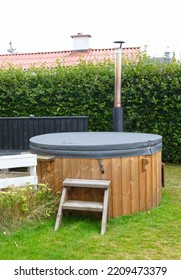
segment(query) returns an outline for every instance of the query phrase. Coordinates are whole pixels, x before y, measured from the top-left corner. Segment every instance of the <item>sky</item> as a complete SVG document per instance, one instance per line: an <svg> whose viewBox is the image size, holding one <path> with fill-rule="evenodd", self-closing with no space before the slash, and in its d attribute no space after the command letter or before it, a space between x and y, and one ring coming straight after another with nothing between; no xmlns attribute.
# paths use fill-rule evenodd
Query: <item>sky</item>
<svg viewBox="0 0 181 280"><path fill-rule="evenodd" d="M117 40L125 41L124 47L142 47L142 51L146 47L148 54L156 56L163 55L164 51L168 48L171 53L175 52L179 59L181 54L181 0L0 0L0 54L6 54L10 41L18 53L41 52L73 50L73 41L70 36L78 33L91 34L90 45L91 48L112 48L116 45L113 42Z"/></svg>

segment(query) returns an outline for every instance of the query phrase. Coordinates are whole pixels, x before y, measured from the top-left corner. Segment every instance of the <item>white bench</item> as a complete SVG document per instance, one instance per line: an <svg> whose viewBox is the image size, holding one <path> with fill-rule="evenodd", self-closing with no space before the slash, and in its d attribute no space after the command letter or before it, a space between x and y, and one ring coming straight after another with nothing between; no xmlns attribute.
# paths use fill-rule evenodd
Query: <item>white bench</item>
<svg viewBox="0 0 181 280"><path fill-rule="evenodd" d="M12 177L8 176L8 172L6 172L4 178L0 178L0 189L10 187L10 186L17 187L25 186L30 184L35 186L35 188L36 188L38 180L36 175L37 155L29 154L22 154L20 155L0 156L0 170L5 171L9 169L14 168L27 167L30 175L26 176L15 177L11 178Z"/></svg>
<svg viewBox="0 0 181 280"><path fill-rule="evenodd" d="M63 185L63 189L61 197L58 211L55 225L54 230L56 231L61 225L63 213L64 208L65 209L74 210L91 211L102 212L102 217L101 232L102 236L105 233L106 229L108 215L109 197L109 190L111 183L110 181L104 180L97 180L77 179L68 178L64 180ZM103 202L84 201L76 200L68 200L66 199L67 193L67 188L69 187L73 187L92 188L96 188L103 189L104 191L104 195Z"/></svg>

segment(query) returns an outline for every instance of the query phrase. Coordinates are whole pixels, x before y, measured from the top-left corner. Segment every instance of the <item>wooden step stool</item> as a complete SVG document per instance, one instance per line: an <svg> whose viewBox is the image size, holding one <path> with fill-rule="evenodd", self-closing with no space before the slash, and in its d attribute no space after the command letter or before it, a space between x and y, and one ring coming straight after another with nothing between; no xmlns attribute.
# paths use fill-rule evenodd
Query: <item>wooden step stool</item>
<svg viewBox="0 0 181 280"><path fill-rule="evenodd" d="M102 212L102 219L101 232L102 236L105 233L108 215L109 197L109 190L111 183L110 181L104 180L96 180L78 179L66 178L63 183L63 189L61 197L58 211L55 225L54 230L56 231L61 225L63 213L63 209L76 210L89 211L93 211ZM104 189L104 195L103 202L82 201L76 200L66 200L67 190L68 187L74 187L91 188L95 188Z"/></svg>

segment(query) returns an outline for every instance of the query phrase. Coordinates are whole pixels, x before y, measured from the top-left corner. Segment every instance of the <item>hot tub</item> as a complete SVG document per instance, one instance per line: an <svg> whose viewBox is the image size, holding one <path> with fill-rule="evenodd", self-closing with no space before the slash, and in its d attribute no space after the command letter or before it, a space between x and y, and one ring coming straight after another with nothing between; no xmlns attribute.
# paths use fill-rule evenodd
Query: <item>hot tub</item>
<svg viewBox="0 0 181 280"><path fill-rule="evenodd" d="M60 133L46 134L33 137L30 140L30 150L40 156L49 156L49 166L45 167L46 171L42 172L42 166L38 166L39 172L39 177L45 181L50 175L49 184L53 186L57 181L60 191L62 186L62 181L66 178L97 179L111 180L111 187L110 206L109 211L110 217L114 217L133 213L139 211L145 211L153 207L157 207L161 200L161 161L162 137L154 134L137 133L115 132L73 132L68 133ZM96 190L87 190L83 192L79 188L73 195L75 199L79 199L97 201L101 200L103 194Z"/></svg>

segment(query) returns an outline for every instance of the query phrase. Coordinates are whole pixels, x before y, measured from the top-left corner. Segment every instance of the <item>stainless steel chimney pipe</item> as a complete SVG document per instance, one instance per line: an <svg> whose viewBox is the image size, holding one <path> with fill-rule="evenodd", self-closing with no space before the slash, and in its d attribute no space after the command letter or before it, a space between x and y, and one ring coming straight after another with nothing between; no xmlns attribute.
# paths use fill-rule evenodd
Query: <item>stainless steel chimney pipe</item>
<svg viewBox="0 0 181 280"><path fill-rule="evenodd" d="M123 110L121 106L121 72L122 54L122 50L121 48L124 41L116 41L113 43L117 43L121 45L115 49L115 83L114 96L114 100L113 119L113 130L118 132L122 132L123 130Z"/></svg>

